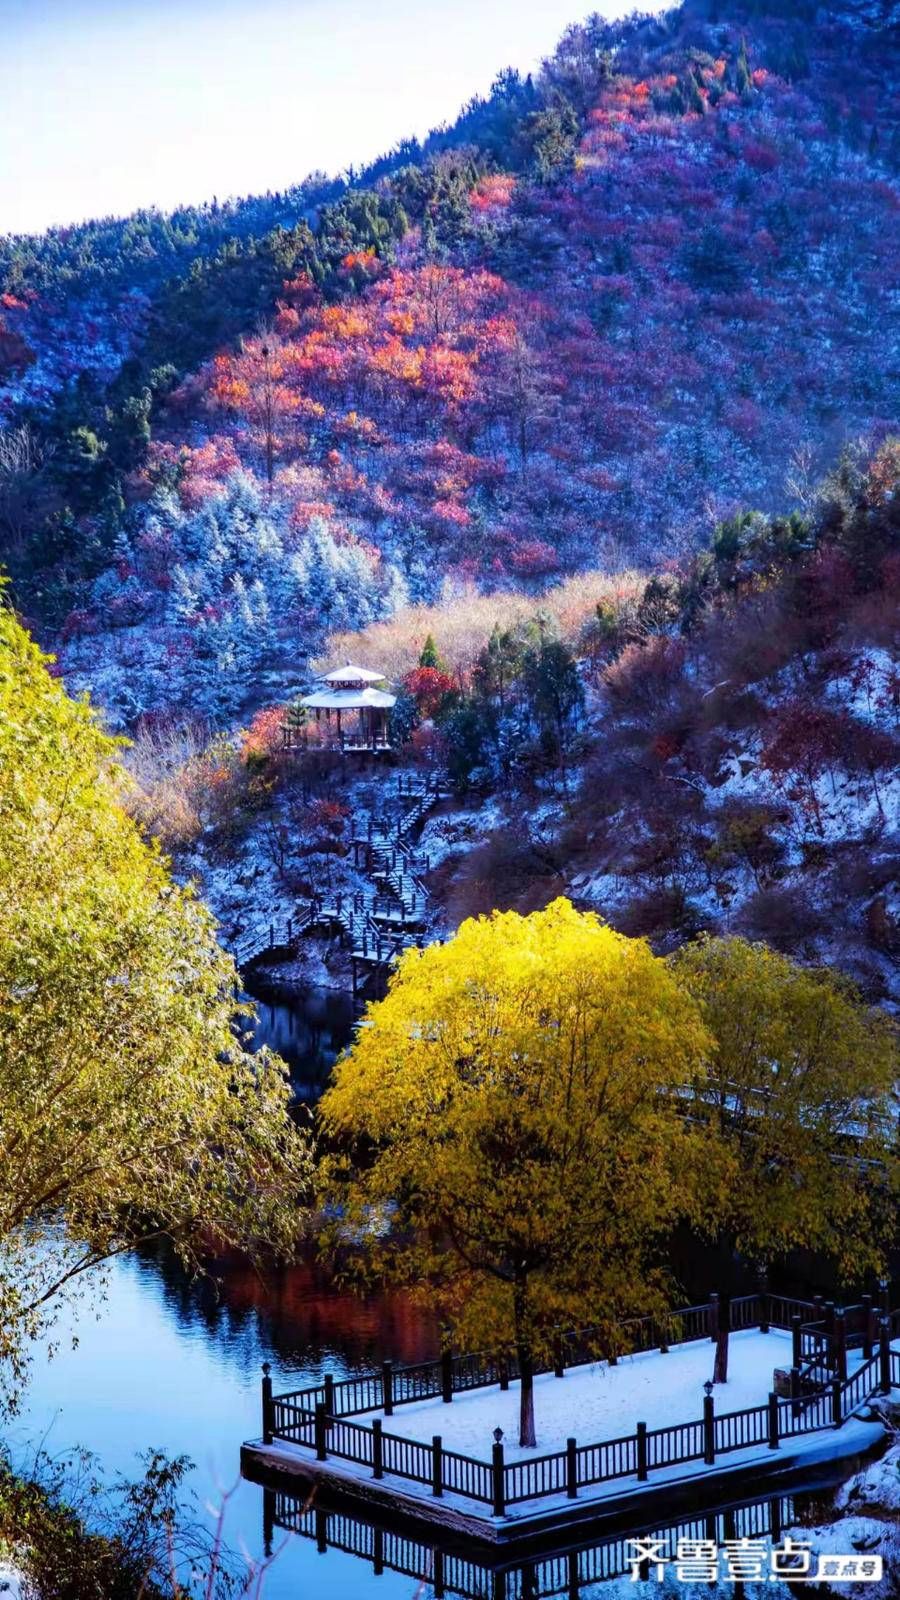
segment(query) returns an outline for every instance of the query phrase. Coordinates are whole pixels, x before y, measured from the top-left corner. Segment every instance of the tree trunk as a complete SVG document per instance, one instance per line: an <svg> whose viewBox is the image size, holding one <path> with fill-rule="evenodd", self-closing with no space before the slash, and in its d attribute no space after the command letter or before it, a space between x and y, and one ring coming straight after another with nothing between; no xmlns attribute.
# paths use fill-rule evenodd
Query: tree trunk
<svg viewBox="0 0 900 1600"><path fill-rule="evenodd" d="M535 1447L536 1441L534 1411L534 1381L533 1348L527 1299L527 1283L524 1279L516 1283L514 1297L515 1337L520 1379L520 1404L519 1447Z"/></svg>

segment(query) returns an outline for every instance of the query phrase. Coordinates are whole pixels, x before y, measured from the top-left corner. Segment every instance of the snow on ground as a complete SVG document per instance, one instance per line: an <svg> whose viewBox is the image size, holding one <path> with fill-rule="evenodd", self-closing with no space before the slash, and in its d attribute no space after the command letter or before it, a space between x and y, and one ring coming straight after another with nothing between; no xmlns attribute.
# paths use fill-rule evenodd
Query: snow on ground
<svg viewBox="0 0 900 1600"><path fill-rule="evenodd" d="M5 1600L23 1600L26 1592L25 1581L22 1571L8 1561L0 1559L0 1595Z"/></svg>
<svg viewBox="0 0 900 1600"><path fill-rule="evenodd" d="M705 1380L712 1378L714 1347L710 1340L701 1340L673 1347L667 1355L651 1352L621 1358L615 1367L600 1363L570 1369L562 1380L544 1374L535 1379L535 1410L537 1454L563 1450L568 1436L585 1445L631 1435L638 1421L646 1421L649 1430L702 1418ZM512 1384L506 1393L495 1386L456 1396L449 1406L435 1399L397 1407L391 1418L383 1418L385 1431L430 1443L433 1434L440 1434L445 1448L489 1461L494 1428L502 1427L507 1460L526 1459L536 1452L518 1447L519 1385ZM791 1337L788 1332L744 1330L730 1336L729 1382L714 1389L715 1410L722 1414L765 1403L772 1388L774 1367L790 1367Z"/></svg>
<svg viewBox="0 0 900 1600"><path fill-rule="evenodd" d="M839 1489L835 1497L836 1518L815 1527L797 1530L797 1535L808 1540L819 1557L871 1552L881 1555L884 1562L884 1577L879 1584L865 1584L867 1600L893 1600L900 1591L900 1443L896 1442L878 1459L868 1463ZM849 1596L859 1592L859 1584L832 1584L831 1593Z"/></svg>
<svg viewBox="0 0 900 1600"><path fill-rule="evenodd" d="M457 807L449 811L442 811L427 819L421 834L418 849L428 859L429 869L433 870L449 857L466 853L481 844L504 824L505 817L500 800L492 798L479 806L466 808Z"/></svg>

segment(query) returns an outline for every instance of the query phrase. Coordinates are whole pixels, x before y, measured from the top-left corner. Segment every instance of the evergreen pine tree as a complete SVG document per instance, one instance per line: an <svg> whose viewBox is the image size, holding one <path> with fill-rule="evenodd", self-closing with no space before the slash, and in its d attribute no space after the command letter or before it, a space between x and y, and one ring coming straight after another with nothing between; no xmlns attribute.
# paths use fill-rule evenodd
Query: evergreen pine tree
<svg viewBox="0 0 900 1600"><path fill-rule="evenodd" d="M745 37L742 36L740 48L737 60L735 78L737 91L742 95L751 88L751 79Z"/></svg>
<svg viewBox="0 0 900 1600"><path fill-rule="evenodd" d="M419 656L418 666L425 668L430 668L440 671L447 671L446 667L438 652L433 634L429 632L425 640Z"/></svg>

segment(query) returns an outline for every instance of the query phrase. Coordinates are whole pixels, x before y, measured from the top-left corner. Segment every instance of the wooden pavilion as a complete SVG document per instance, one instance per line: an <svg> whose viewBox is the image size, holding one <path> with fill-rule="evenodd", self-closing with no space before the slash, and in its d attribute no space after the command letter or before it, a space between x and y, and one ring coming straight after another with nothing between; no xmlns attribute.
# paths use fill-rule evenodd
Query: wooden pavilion
<svg viewBox="0 0 900 1600"><path fill-rule="evenodd" d="M385 682L385 674L349 663L326 674L319 680L321 687L303 698L301 704L320 721L323 713L329 723L335 717L337 742L342 750L370 752L390 749L389 716L397 697L381 687Z"/></svg>

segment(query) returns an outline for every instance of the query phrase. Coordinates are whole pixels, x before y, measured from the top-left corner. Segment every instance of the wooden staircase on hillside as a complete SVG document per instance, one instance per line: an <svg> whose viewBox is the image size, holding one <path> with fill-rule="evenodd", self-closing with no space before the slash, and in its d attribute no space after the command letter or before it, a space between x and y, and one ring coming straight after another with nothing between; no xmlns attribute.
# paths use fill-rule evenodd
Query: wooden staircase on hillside
<svg viewBox="0 0 900 1600"><path fill-rule="evenodd" d="M316 933L337 934L350 955L353 995L380 991L401 952L413 944L421 945L430 919L429 896L423 878L429 869L428 859L417 849L416 842L429 813L450 793L441 774L398 774L395 788L383 797L395 804L367 817L367 824L350 839L356 866L369 880L361 891L313 897L302 904L280 929L271 922L267 939L253 941L254 948L235 952L240 967L251 967L268 958L289 959L298 953L301 939Z"/></svg>

